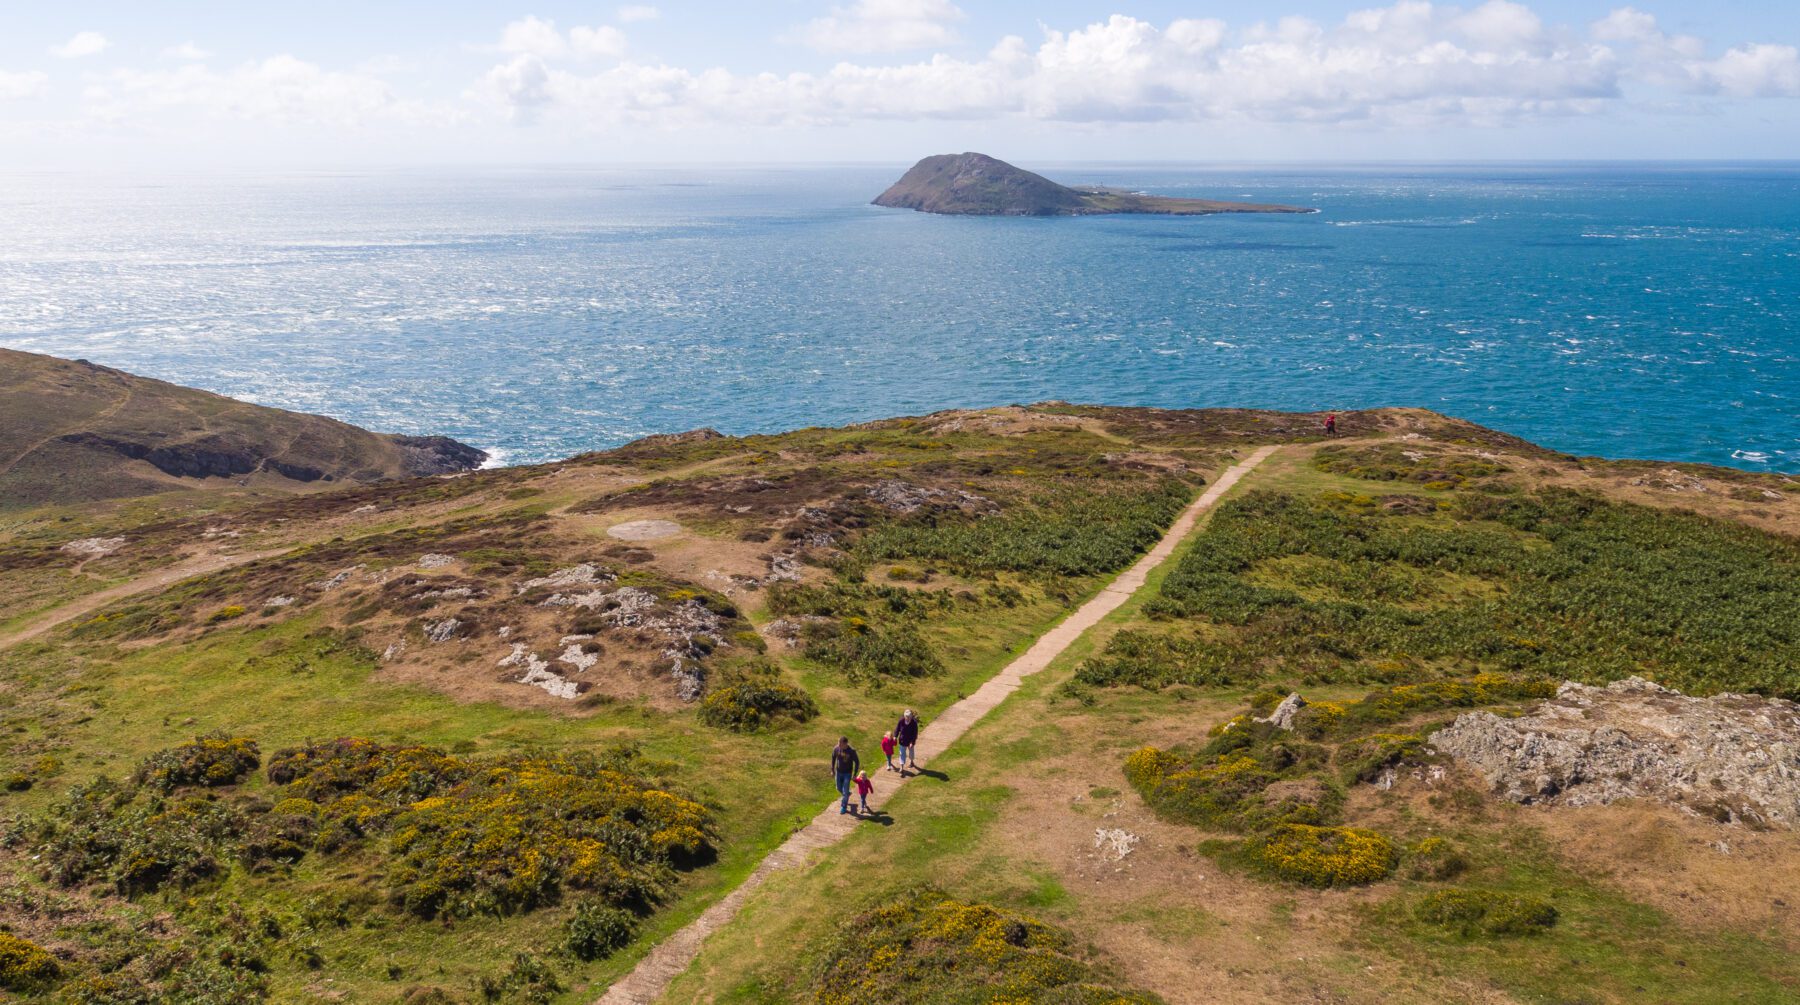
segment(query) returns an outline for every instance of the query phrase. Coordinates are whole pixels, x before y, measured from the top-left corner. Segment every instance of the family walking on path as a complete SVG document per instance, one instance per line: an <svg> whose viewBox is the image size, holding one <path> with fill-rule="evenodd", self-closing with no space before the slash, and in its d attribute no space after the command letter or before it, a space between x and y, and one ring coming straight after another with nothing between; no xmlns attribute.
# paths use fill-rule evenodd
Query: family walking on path
<svg viewBox="0 0 1800 1005"><path fill-rule="evenodd" d="M868 799L873 790L873 783L862 768L859 755L847 736L841 736L831 753L830 764L840 797L840 815L856 812L867 815L870 811ZM893 729L882 737L881 748L885 757L887 770L899 772L903 778L909 776L908 767L917 774L916 748L920 726L919 720L914 710L906 709ZM853 811L851 802L853 788L861 807Z"/></svg>

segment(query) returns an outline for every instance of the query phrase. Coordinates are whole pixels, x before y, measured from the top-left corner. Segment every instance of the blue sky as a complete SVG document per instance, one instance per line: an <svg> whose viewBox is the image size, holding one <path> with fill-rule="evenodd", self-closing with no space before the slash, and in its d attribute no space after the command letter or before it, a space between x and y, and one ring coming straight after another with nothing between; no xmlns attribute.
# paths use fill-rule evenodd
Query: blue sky
<svg viewBox="0 0 1800 1005"><path fill-rule="evenodd" d="M1565 1L1359 4L1290 0L1256 2L879 0L726 2L400 4L315 0L306 4L142 3L10 3L0 6L0 169L694 161L906 161L928 152L973 148L1024 160L1331 161L1335 160L1800 158L1800 3L1641 0L1633 5Z"/></svg>

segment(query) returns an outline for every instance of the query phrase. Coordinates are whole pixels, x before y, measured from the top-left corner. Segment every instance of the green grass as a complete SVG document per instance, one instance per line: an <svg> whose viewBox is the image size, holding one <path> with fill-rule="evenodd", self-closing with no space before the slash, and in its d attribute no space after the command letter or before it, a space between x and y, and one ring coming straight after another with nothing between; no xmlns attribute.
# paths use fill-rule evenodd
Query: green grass
<svg viewBox="0 0 1800 1005"><path fill-rule="evenodd" d="M1518 827L1502 830L1465 830L1456 839L1473 850L1475 869L1455 884L1548 903L1558 912L1555 925L1534 936L1505 938L1453 930L1418 919L1415 906L1436 884L1400 883L1394 896L1369 910L1358 941L1363 950L1392 957L1423 979L1467 979L1491 984L1527 1002L1644 1001L1698 1003L1730 1001L1774 1003L1792 1001L1800 990L1800 970L1783 939L1713 928L1705 916L1678 917L1634 901L1602 883L1560 864L1556 849L1533 829Z"/></svg>

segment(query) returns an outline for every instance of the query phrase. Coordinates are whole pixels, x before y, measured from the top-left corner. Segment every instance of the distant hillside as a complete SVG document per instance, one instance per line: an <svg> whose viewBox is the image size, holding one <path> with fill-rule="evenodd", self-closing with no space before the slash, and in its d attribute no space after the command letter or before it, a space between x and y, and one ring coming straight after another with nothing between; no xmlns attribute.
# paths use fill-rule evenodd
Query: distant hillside
<svg viewBox="0 0 1800 1005"><path fill-rule="evenodd" d="M889 189L873 201L875 205L949 215L1058 216L1114 214L1201 215L1223 213L1308 213L1310 209L1292 206L1150 196L1117 189L1096 187L1072 188L988 156L974 152L931 156L920 161Z"/></svg>
<svg viewBox="0 0 1800 1005"><path fill-rule="evenodd" d="M253 479L257 484L287 488L339 481L359 482L464 471L478 466L487 454L444 437L413 437L376 433L330 418L256 405L83 362L0 348L0 508L135 496L197 486L222 478Z"/></svg>

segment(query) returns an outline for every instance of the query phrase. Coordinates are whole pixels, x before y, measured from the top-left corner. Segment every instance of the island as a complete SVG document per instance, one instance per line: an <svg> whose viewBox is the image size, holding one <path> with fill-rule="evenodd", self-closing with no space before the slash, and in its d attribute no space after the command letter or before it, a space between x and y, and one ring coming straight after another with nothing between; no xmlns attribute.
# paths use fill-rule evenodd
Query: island
<svg viewBox="0 0 1800 1005"><path fill-rule="evenodd" d="M1016 216L1068 216L1114 214L1203 215L1226 213L1312 213L1314 209L1295 206L1156 196L1103 186L1069 187L979 152L930 156L918 162L893 185L874 200L873 205L947 215Z"/></svg>

